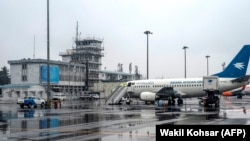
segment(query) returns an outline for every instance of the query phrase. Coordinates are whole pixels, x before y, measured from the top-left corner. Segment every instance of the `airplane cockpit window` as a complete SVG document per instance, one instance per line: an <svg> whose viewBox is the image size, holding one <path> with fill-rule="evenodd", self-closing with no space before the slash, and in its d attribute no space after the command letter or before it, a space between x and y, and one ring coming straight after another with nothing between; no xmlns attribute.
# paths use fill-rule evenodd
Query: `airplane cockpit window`
<svg viewBox="0 0 250 141"><path fill-rule="evenodd" d="M127 85L127 87L131 87L131 83L130 81Z"/></svg>

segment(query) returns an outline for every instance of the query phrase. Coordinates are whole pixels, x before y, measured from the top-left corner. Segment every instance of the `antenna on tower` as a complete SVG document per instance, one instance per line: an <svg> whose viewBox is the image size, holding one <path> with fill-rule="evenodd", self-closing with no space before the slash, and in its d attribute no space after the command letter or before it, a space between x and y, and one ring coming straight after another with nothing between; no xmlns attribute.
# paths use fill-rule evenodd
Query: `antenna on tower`
<svg viewBox="0 0 250 141"><path fill-rule="evenodd" d="M78 35L79 37L78 30L78 22L77 20L76 31L76 38L75 36L76 39L74 40L78 41Z"/></svg>
<svg viewBox="0 0 250 141"><path fill-rule="evenodd" d="M34 41L33 54L33 59L35 59L35 34L34 36Z"/></svg>

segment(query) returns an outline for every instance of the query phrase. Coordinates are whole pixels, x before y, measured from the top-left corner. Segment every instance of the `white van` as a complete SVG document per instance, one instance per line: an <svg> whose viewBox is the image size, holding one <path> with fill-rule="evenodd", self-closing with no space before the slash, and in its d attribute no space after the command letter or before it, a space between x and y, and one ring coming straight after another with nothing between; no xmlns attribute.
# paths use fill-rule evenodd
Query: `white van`
<svg viewBox="0 0 250 141"><path fill-rule="evenodd" d="M64 101L62 100L66 100L66 95L62 93L54 93L52 99L58 99Z"/></svg>

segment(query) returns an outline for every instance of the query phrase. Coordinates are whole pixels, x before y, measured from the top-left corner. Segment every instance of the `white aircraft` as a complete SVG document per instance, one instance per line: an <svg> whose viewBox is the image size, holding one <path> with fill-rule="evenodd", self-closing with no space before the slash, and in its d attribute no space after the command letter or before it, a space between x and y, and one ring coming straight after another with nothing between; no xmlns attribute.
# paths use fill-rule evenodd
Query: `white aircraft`
<svg viewBox="0 0 250 141"><path fill-rule="evenodd" d="M127 92L130 97L139 98L146 103L149 102L154 103L156 100L173 98L168 102L174 105L175 101L174 98L178 98L178 104L182 104L183 102L182 98L201 97L205 97L203 96L209 97L205 100L209 100L213 103L218 105L218 100L219 100L218 96L212 95L203 90L203 77L199 78L184 78L162 79L135 80L127 82ZM250 76L245 74L247 70L250 54L250 45L244 45L240 51L230 63L222 72L211 75L213 76L217 76L219 81L218 83L220 92L231 90L248 84Z"/></svg>
<svg viewBox="0 0 250 141"><path fill-rule="evenodd" d="M246 84L248 85L245 85L241 87L228 91L223 92L222 95L226 97L229 96L239 96L246 95L250 95L250 84Z"/></svg>
<svg viewBox="0 0 250 141"><path fill-rule="evenodd" d="M244 90L242 92L243 95L250 95L250 84L244 86Z"/></svg>

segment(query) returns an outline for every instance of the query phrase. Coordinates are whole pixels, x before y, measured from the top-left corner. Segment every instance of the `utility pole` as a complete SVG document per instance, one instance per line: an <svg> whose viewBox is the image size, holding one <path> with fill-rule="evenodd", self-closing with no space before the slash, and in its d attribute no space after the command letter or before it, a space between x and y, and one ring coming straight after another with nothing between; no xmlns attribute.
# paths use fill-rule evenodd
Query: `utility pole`
<svg viewBox="0 0 250 141"><path fill-rule="evenodd" d="M208 58L211 56L208 55L206 56L207 60L207 76L209 76L209 67Z"/></svg>
<svg viewBox="0 0 250 141"><path fill-rule="evenodd" d="M35 59L35 34L34 36L34 41L33 54L33 59Z"/></svg>
<svg viewBox="0 0 250 141"><path fill-rule="evenodd" d="M153 33L149 31L146 31L143 33L147 35L147 79L149 79L149 68L148 61L149 63L148 53L149 55L148 50L148 34L153 34Z"/></svg>
<svg viewBox="0 0 250 141"><path fill-rule="evenodd" d="M88 91L89 83L89 67L88 58L86 61L86 91Z"/></svg>
<svg viewBox="0 0 250 141"><path fill-rule="evenodd" d="M184 76L186 79L186 49L187 49L189 48L185 46L183 47L184 51Z"/></svg>
<svg viewBox="0 0 250 141"><path fill-rule="evenodd" d="M225 62L223 62L222 65L222 70L226 69L225 68Z"/></svg>
<svg viewBox="0 0 250 141"><path fill-rule="evenodd" d="M47 99L49 102L51 98L50 91L50 63L49 65L50 57L50 44L49 29L49 0L47 0Z"/></svg>

